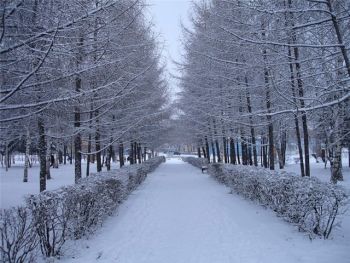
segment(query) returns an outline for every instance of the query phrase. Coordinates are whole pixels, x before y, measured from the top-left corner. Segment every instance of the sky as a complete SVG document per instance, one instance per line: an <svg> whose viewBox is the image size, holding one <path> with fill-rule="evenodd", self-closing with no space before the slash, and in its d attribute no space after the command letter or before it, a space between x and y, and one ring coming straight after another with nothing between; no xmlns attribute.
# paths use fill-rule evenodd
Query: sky
<svg viewBox="0 0 350 263"><path fill-rule="evenodd" d="M172 60L179 61L181 60L182 49L181 40L182 33L181 28L181 22L186 26L190 25L189 21L189 17L191 6L191 0L146 0L149 5L148 10L148 14L154 25L154 31L160 36L160 40L164 47L163 52L163 56L167 63L167 68L170 74L178 75L176 68L172 61ZM177 85L177 81L169 77L169 84L172 97L178 90Z"/></svg>

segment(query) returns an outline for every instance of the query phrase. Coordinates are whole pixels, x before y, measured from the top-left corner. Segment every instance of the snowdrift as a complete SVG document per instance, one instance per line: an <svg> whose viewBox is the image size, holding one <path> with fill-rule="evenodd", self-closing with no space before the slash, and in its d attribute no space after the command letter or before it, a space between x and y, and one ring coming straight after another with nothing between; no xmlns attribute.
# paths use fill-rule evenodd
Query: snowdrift
<svg viewBox="0 0 350 263"><path fill-rule="evenodd" d="M32 195L26 198L26 206L0 210L0 225L1 245L0 250L1 262L33 262L40 247L41 254L47 257L58 256L62 247L66 240L78 239L94 232L103 222L105 218L113 213L121 202L140 184L145 180L147 174L155 170L161 163L165 161L165 157L156 157L141 164L128 166L121 169L98 173L82 179L78 184L64 187L54 191L46 191L36 195Z"/></svg>
<svg viewBox="0 0 350 263"><path fill-rule="evenodd" d="M218 181L231 188L234 192L273 210L281 217L287 221L298 226L298 230L307 232L312 239L318 236L328 239L334 226L340 223L339 216L344 213L348 200L348 196L346 192L342 187L329 183L325 183L314 177L309 178L296 176L290 173L273 171L259 167L216 163L214 164L208 164L207 160L202 158L188 157L182 159L200 169L204 165L208 167L208 173Z"/></svg>

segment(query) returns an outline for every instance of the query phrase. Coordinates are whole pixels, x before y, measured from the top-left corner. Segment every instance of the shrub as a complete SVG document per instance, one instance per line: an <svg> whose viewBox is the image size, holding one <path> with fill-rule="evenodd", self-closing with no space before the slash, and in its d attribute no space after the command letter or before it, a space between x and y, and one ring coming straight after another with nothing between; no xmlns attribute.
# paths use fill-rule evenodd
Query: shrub
<svg viewBox="0 0 350 263"><path fill-rule="evenodd" d="M33 226L33 222L30 216L30 211L25 207L17 207L0 211L0 233L1 237L0 256L0 262L19 263L30 262L34 262L35 250L38 244L38 238L36 234L35 230Z"/></svg>
<svg viewBox="0 0 350 263"><path fill-rule="evenodd" d="M62 247L66 240L71 239L78 239L94 232L97 227L101 225L105 218L113 213L121 202L126 198L128 194L144 181L148 173L153 171L165 159L160 156L147 161L142 164L128 166L121 169L95 174L80 180L78 184L64 187L54 191L46 191L39 194L27 197L25 207L6 209L0 211L1 254L4 262L30 262L34 260L33 252L40 247L41 252L44 256L49 257L60 255Z"/></svg>
<svg viewBox="0 0 350 263"><path fill-rule="evenodd" d="M69 208L65 202L64 191L58 190L60 191L48 191L35 196L34 195L27 198L27 206L31 213L33 224L39 239L40 248L43 255L48 256L54 256L58 255L62 246L66 240L67 232L67 226L68 222L67 217L69 217Z"/></svg>
<svg viewBox="0 0 350 263"><path fill-rule="evenodd" d="M182 160L189 163L194 166L198 168L201 168L203 166L207 166L208 164L208 160L204 158L188 157L182 157Z"/></svg>
<svg viewBox="0 0 350 263"><path fill-rule="evenodd" d="M243 196L275 211L277 215L289 222L298 226L299 230L309 233L310 237L321 236L325 239L329 237L334 226L338 221L338 215L344 212L348 200L348 196L346 192L342 187L329 183L324 183L314 177L298 177L293 174L282 172L272 171L259 167L224 164L215 163L208 166L208 173L221 183L225 184L238 194ZM203 162L200 158L189 157L184 160L196 166Z"/></svg>

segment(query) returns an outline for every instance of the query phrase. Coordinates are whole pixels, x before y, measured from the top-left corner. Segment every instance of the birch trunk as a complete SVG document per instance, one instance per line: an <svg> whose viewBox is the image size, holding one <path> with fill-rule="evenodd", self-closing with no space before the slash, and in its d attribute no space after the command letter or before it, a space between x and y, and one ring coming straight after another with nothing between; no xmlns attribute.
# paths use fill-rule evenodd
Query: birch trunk
<svg viewBox="0 0 350 263"><path fill-rule="evenodd" d="M31 143L30 132L28 128L27 129L26 139L25 156L24 173L23 182L28 182L28 175L29 161L30 147Z"/></svg>

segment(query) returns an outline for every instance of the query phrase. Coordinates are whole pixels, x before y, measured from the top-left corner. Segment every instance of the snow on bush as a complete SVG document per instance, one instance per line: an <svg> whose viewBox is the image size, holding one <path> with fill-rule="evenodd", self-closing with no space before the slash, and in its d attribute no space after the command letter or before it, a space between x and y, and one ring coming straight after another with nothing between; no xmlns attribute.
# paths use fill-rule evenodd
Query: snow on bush
<svg viewBox="0 0 350 263"><path fill-rule="evenodd" d="M309 233L310 237L322 236L324 238L328 238L334 226L338 223L337 216L344 212L348 200L348 196L345 190L339 186L329 183L325 183L314 177L297 177L290 173L273 171L259 167L238 165L222 164L217 163L208 165L208 173L221 183L225 184L237 193L275 211L281 217L287 221L298 226L299 230ZM196 167L200 167L206 160L192 157L188 157L183 159Z"/></svg>
<svg viewBox="0 0 350 263"><path fill-rule="evenodd" d="M62 247L66 240L78 239L94 232L98 226L100 226L106 217L112 214L118 206L146 177L147 173L151 172L164 161L164 157L156 157L141 164L128 166L118 170L114 170L107 172L98 173L82 179L76 185L66 186L54 191L46 191L36 195L32 195L26 198L26 206L0 210L1 262L33 262L35 252L40 247L41 254L47 257L56 256L60 255Z"/></svg>
<svg viewBox="0 0 350 263"><path fill-rule="evenodd" d="M194 166L198 168L200 168L204 166L208 166L208 160L204 158L188 157L183 157L182 160L189 163Z"/></svg>
<svg viewBox="0 0 350 263"><path fill-rule="evenodd" d="M19 207L13 208L0 210L0 233L1 237L0 250L0 262L20 263L21 262L34 262L35 254L35 250L38 245L39 240L36 234L32 219L31 218L29 209L25 207Z"/></svg>

